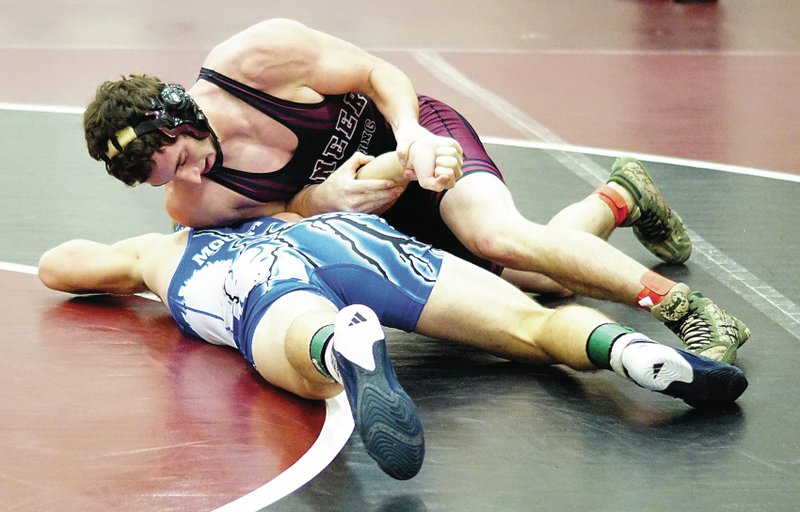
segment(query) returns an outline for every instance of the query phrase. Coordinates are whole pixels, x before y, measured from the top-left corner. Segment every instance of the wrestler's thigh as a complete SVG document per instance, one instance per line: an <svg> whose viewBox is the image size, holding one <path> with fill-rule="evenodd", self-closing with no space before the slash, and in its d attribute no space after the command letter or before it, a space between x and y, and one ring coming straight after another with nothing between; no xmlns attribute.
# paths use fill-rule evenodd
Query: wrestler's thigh
<svg viewBox="0 0 800 512"><path fill-rule="evenodd" d="M320 295L302 290L288 293L275 301L267 310L260 320L254 332L252 343L252 353L256 369L266 380L272 384L302 396L307 396L309 383L306 376L318 374L308 356L309 342L315 331L320 325L333 322L338 311L335 305ZM309 320L308 332L298 332L296 321L302 317Z"/></svg>
<svg viewBox="0 0 800 512"><path fill-rule="evenodd" d="M503 182L489 173L479 172L466 175L455 186L444 195L440 207L441 216L447 225L460 240L468 246L475 235L484 232L516 231L523 222L529 230L531 225L518 210L509 191Z"/></svg>
<svg viewBox="0 0 800 512"><path fill-rule="evenodd" d="M446 255L436 284L422 312L415 331L428 336L465 343L508 359L547 363L551 360L537 345L536 334L539 328L552 312L504 280L490 272L450 255Z"/></svg>

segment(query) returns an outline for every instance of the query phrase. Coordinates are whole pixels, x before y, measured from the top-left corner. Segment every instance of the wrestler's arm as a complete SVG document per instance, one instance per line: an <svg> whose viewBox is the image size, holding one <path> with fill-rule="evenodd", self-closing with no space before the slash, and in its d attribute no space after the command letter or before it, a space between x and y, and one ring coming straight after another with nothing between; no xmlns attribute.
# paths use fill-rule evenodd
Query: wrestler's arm
<svg viewBox="0 0 800 512"><path fill-rule="evenodd" d="M397 152L408 171L406 177L418 179L423 187L436 190L452 187L461 174L461 148L453 139L436 136L420 126L418 120L418 100L411 81L396 67L345 41L289 20L267 20L248 29L215 48L206 60L206 65L241 78L250 85L282 98L297 101L318 101L318 95L358 92L371 98L393 128L398 143ZM354 184L351 172L336 181L307 187L299 201L289 205L289 209L305 215L337 209L368 211L337 201L342 196L363 195L352 200L358 204L368 197L382 199L384 203L395 199L399 190L389 191L395 185L385 180Z"/></svg>
<svg viewBox="0 0 800 512"><path fill-rule="evenodd" d="M399 163L396 153L386 153L376 158L357 152L344 162L326 180L323 184L306 186L287 202L286 209L290 212L295 212L305 217L318 213L333 211L347 211L380 214L391 206L405 189L409 181L405 178L404 167Z"/></svg>
<svg viewBox="0 0 800 512"><path fill-rule="evenodd" d="M420 128L418 121L418 100L413 85L406 75L396 67L348 42L308 27L296 21L284 19L270 19L257 24L241 32L214 48L203 65L241 78L251 85L281 98L296 101L304 101L304 94L316 93L324 95L357 92L371 97L396 132L411 132Z"/></svg>
<svg viewBox="0 0 800 512"><path fill-rule="evenodd" d="M147 291L141 264L143 249L150 246L164 235L150 234L121 241L111 245L81 239L71 240L45 252L39 260L39 277L48 288L71 293L98 293L131 294Z"/></svg>
<svg viewBox="0 0 800 512"><path fill-rule="evenodd" d="M422 187L431 190L441 190L452 187L461 175L462 151L458 142L450 138L437 136L419 125L419 102L416 91L410 79L397 67L343 40L302 26L299 31L307 41L300 40L300 47L310 52L306 58L309 63L303 78L304 85L322 94L340 94L350 92L358 92L367 96L373 101L391 126L397 142L397 152L401 162L409 171L405 177L417 179Z"/></svg>
<svg viewBox="0 0 800 512"><path fill-rule="evenodd" d="M275 202L259 203L252 201L226 190L221 190L221 186L205 178L201 178L205 181L203 187L174 180L166 184L164 188L165 209L172 219L180 225L198 228L202 227L230 225L241 221L267 216L280 217L286 210L286 202Z"/></svg>

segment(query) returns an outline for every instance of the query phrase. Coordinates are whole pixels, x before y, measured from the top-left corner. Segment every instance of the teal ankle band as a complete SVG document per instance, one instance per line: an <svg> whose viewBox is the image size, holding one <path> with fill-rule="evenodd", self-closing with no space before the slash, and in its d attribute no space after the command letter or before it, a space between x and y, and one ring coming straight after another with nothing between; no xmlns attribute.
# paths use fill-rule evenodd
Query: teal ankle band
<svg viewBox="0 0 800 512"><path fill-rule="evenodd" d="M599 368L604 369L610 369L610 358L611 348L615 340L623 334L633 332L632 329L612 323L607 323L599 326L591 333L587 341L586 348L587 356L592 363Z"/></svg>
<svg viewBox="0 0 800 512"><path fill-rule="evenodd" d="M321 328L313 335L309 346L309 350L311 361L319 372L323 375L331 379L332 377L325 364L324 357L325 346L332 336L334 331L334 325L330 324Z"/></svg>

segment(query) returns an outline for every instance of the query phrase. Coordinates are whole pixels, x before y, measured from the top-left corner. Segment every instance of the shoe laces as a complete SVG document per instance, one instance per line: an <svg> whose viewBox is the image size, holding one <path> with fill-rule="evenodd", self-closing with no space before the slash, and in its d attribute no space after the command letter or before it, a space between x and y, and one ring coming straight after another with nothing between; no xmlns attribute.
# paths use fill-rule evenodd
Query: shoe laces
<svg viewBox="0 0 800 512"><path fill-rule="evenodd" d="M681 322L676 326L677 328L675 331L682 340L689 351L694 352L701 349L706 348L711 345L712 337L712 333L708 324L703 318L696 314L690 314Z"/></svg>
<svg viewBox="0 0 800 512"><path fill-rule="evenodd" d="M641 216L635 224L642 237L647 240L656 242L665 240L670 237L672 231L667 219L661 219L654 210L643 211ZM665 209L661 211L669 211Z"/></svg>
<svg viewBox="0 0 800 512"><path fill-rule="evenodd" d="M673 330L683 341L689 351L698 352L715 345L737 345L738 332L732 318L713 305L705 304L686 315L683 320L679 321Z"/></svg>

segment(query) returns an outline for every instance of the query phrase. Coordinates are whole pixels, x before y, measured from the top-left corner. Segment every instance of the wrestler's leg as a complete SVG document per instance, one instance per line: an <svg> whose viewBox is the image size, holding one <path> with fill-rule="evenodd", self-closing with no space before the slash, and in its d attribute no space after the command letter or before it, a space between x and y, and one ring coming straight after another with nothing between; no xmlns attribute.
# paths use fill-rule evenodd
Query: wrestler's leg
<svg viewBox="0 0 800 512"><path fill-rule="evenodd" d="M349 306L338 312L335 305L320 295L305 291L293 291L276 300L266 311L255 330L252 342L253 361L258 371L268 382L306 398L318 399L329 398L345 389L356 429L368 453L384 472L397 479L408 479L417 474L423 462L425 449L423 431L413 402L398 383L386 351L385 336L376 316L368 307L360 305Z"/></svg>
<svg viewBox="0 0 800 512"><path fill-rule="evenodd" d="M607 240L617 226L617 221L608 204L600 198L599 194L593 193L582 200L571 204L561 210L548 222L548 226L581 230ZM503 272L502 277L522 289L557 295L563 297L572 295L572 290L562 286L555 281L541 274L506 268ZM606 185L616 190L628 205L633 204L633 198L625 189L615 183L611 183Z"/></svg>
<svg viewBox="0 0 800 512"><path fill-rule="evenodd" d="M572 292L638 306L650 311L680 337L692 352L728 362L735 361L738 347L749 338L750 332L743 323L697 292L650 271L603 240L617 226L632 226L634 234L645 247L665 261L681 264L691 254L691 241L680 217L669 208L643 165L632 158L619 158L613 164L609 181L584 200L563 210L546 226L528 221L517 211L510 194L477 135L466 120L449 107L434 100L424 99L420 104L420 122L432 132L457 139L464 151L463 177L454 188L446 193L439 204L441 217L455 236L472 254L506 268L503 277L520 286L566 295Z"/></svg>
<svg viewBox="0 0 800 512"><path fill-rule="evenodd" d="M586 356L585 343L592 331L600 324L610 322L607 317L595 310L575 305L566 306L557 310L545 308L506 281L489 272L456 258L446 255L435 286L419 318L415 331L428 336L467 344L507 359L540 364L565 364L575 369L584 370L594 368Z"/></svg>
<svg viewBox="0 0 800 512"><path fill-rule="evenodd" d="M458 238L473 253L512 269L541 273L576 293L632 305L636 304L636 297L642 289L640 278L648 269L603 240L589 233L573 229L541 225L527 220L517 210L509 191L500 180L488 173L472 173L462 178L454 188L446 193L439 208L443 219Z"/></svg>
<svg viewBox="0 0 800 512"><path fill-rule="evenodd" d="M331 378L323 375L311 361L309 347L314 334L321 328L335 323L338 310L331 302L316 294L303 291L296 291L287 294L275 301L264 314L254 332L252 343L252 352L256 370L270 383L305 398L314 399L324 399L332 397L342 391L342 386Z"/></svg>
<svg viewBox="0 0 800 512"><path fill-rule="evenodd" d="M603 239L607 240L616 227L614 214L607 204L596 194L591 194L582 200L571 204L559 211L547 224L551 226L575 229L590 233ZM608 186L615 187L625 200L627 204L632 204L633 200L629 193L614 183Z"/></svg>
<svg viewBox="0 0 800 512"><path fill-rule="evenodd" d="M617 226L617 220L608 204L597 193L592 193L580 201L571 204L561 210L548 222L548 226L580 230L607 240ZM539 273L528 272L505 268L502 273L503 278L525 290L554 294L563 297L571 295L573 291L562 286L555 281ZM629 192L615 183L611 183L606 186L615 189L626 205L633 205L633 199Z"/></svg>
<svg viewBox="0 0 800 512"><path fill-rule="evenodd" d="M573 291L563 286L554 280L538 272L524 271L508 268L503 268L500 275L505 280L513 284L522 290L540 295L562 298L570 297L574 295Z"/></svg>
<svg viewBox="0 0 800 512"><path fill-rule="evenodd" d="M508 268L538 272L554 280L563 286L580 294L640 307L651 312L681 338L691 352L729 363L735 362L738 348L750 338L750 332L746 325L702 295L683 284L672 281L648 269L604 240L586 232L557 226L544 226L525 219L517 210L506 185L488 173L476 173L464 176L457 185L444 196L440 208L443 219L458 238L474 254Z"/></svg>
<svg viewBox="0 0 800 512"><path fill-rule="evenodd" d="M642 334L614 323L600 312L583 306L569 305L554 310L542 307L510 284L487 271L448 255L444 261L436 284L420 317L415 331L434 337L462 342L507 359L545 364L564 364L578 370L609 369L643 387L680 398L694 406L719 406L733 402L746 389L747 381L738 368L661 345Z"/></svg>
<svg viewBox="0 0 800 512"><path fill-rule="evenodd" d="M687 228L676 211L672 210L642 163L632 157L623 157L615 160L607 183L597 188L586 199L568 206L551 219L549 225L585 230L606 239L617 226L630 226L636 238L651 252L667 263L683 263L691 256L692 244Z"/></svg>

